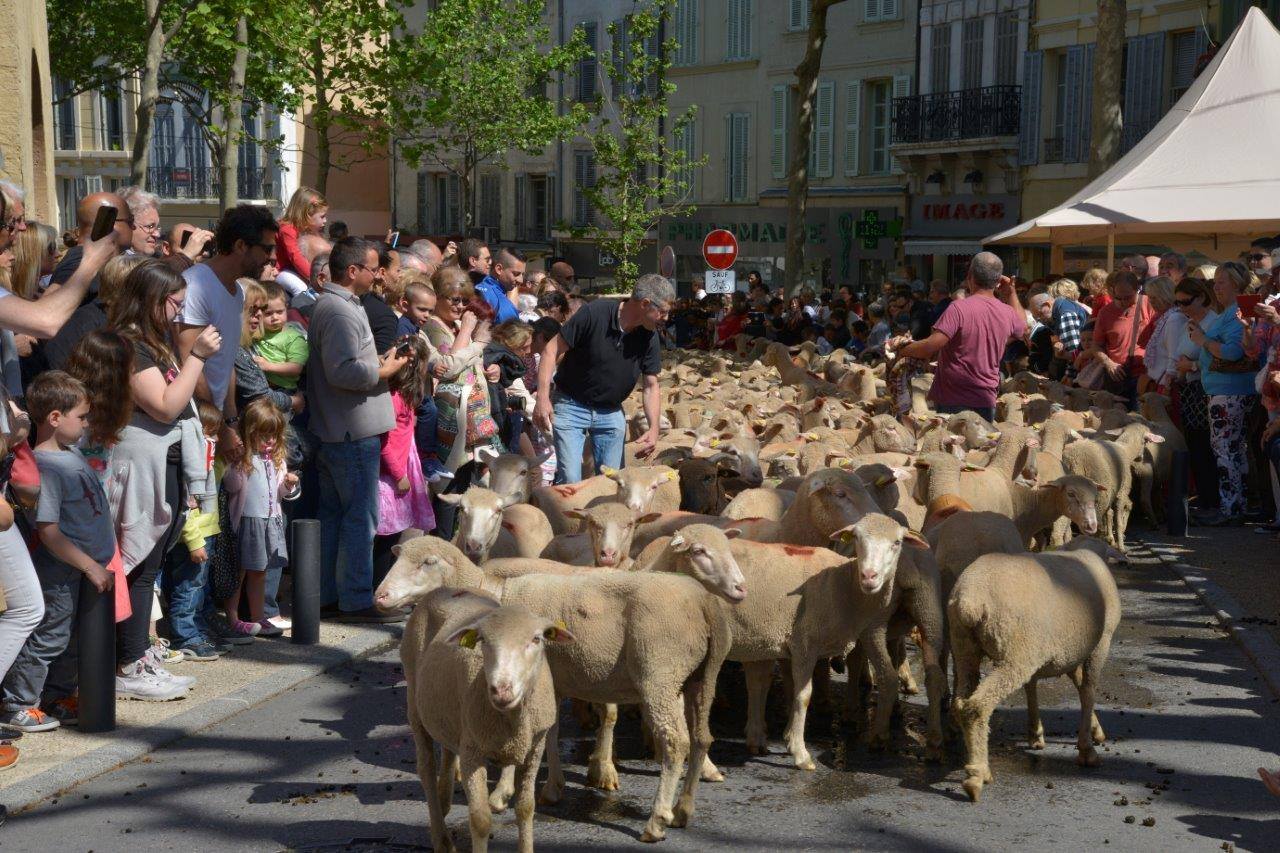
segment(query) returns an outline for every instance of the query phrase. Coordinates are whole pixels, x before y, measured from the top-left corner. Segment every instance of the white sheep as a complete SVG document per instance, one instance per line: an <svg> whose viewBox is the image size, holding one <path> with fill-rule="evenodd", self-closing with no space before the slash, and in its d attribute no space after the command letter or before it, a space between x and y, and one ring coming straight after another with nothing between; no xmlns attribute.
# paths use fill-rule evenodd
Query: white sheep
<svg viewBox="0 0 1280 853"><path fill-rule="evenodd" d="M542 511L532 505L515 502L510 494L504 497L493 491L476 485L461 494L439 494L440 501L458 506L457 521L453 542L476 563L482 563L493 557L538 557L552 539L553 535L550 524Z"/></svg>
<svg viewBox="0 0 1280 853"><path fill-rule="evenodd" d="M1078 764L1092 767L1099 763L1094 743L1101 743L1105 737L1094 713L1095 688L1109 652L1110 642L1121 617L1119 593L1106 561L1108 547L1097 539L1077 538L1062 551L1019 555L990 554L973 561L958 579L947 606L951 644L955 657L957 692L951 709L963 729L967 754L965 790L976 803L984 784L993 780L987 758L990 717L996 705L1017 687L1026 687L1031 745L1043 745L1043 730L1039 723L1035 679L1068 674L1080 692L1081 713L1077 736ZM985 657L993 661L990 673L979 682L980 664Z"/></svg>

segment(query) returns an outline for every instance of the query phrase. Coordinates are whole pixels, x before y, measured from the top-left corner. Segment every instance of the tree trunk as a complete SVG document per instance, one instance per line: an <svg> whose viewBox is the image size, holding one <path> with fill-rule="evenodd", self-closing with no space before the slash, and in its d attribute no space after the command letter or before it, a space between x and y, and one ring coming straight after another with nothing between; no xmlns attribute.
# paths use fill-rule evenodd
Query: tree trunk
<svg viewBox="0 0 1280 853"><path fill-rule="evenodd" d="M804 57L796 69L798 112L796 130L788 168L788 214L786 240L785 292L789 295L798 291L803 271L806 229L805 224L807 204L809 152L813 121L813 112L818 80L827 33L827 13L829 8L844 0L814 0L810 10L808 41Z"/></svg>
<svg viewBox="0 0 1280 853"><path fill-rule="evenodd" d="M149 23L144 70L140 86L140 98L135 113L136 130L131 159L131 184L145 189L147 185L149 157L153 133L153 119L159 96L159 75L165 47L165 35L160 13L161 0L144 0L146 18Z"/></svg>
<svg viewBox="0 0 1280 853"><path fill-rule="evenodd" d="M313 62L312 71L314 106L312 116L312 122L316 135L317 168L315 189L323 196L327 193L327 185L328 175L332 165L332 155L329 135L332 125L331 112L328 99L324 61L325 51L318 36L313 42L312 49Z"/></svg>
<svg viewBox="0 0 1280 853"><path fill-rule="evenodd" d="M224 149L221 167L221 180L219 203L222 211L238 203L238 180L239 144L243 128L243 118L242 109L249 48L247 17L242 14L237 21L236 38L237 48L233 59L232 76L224 109Z"/></svg>
<svg viewBox="0 0 1280 853"><path fill-rule="evenodd" d="M1113 165L1120 156L1123 124L1121 80L1127 16L1127 0L1098 0L1097 41L1095 52L1091 124L1092 146L1089 162L1089 173L1091 177L1097 176Z"/></svg>

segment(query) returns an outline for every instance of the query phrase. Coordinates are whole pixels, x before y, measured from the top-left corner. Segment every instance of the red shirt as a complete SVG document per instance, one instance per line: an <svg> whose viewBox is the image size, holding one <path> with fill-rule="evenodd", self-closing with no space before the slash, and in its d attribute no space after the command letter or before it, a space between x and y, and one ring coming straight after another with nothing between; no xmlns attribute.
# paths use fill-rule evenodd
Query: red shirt
<svg viewBox="0 0 1280 853"><path fill-rule="evenodd" d="M1125 365L1130 376L1140 376L1145 370L1143 359L1146 348L1142 345L1144 330L1155 320L1148 297L1140 296L1126 309L1113 300L1095 313L1095 324L1093 336L1094 346L1102 351L1115 363ZM1141 312L1136 325L1134 319L1136 309ZM1134 352L1130 358L1131 345Z"/></svg>
<svg viewBox="0 0 1280 853"><path fill-rule="evenodd" d="M291 223L280 220L277 234L276 253L277 268L282 271L292 271L306 282L310 283L310 263L301 252L298 240L299 236L296 227Z"/></svg>

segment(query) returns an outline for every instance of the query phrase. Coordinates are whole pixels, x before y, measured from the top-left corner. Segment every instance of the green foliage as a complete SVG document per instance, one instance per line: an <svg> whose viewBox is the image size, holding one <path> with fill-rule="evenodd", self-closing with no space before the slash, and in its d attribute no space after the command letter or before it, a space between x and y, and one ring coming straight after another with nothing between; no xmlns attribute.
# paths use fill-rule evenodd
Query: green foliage
<svg viewBox="0 0 1280 853"><path fill-rule="evenodd" d="M385 61L376 72L384 95L376 101L387 121L379 127L368 128L370 144L395 138L402 156L415 167L424 162L439 165L459 178L466 198L479 165L493 161L512 149L539 155L552 141L570 135L587 120L583 105L566 103L561 111L552 92L554 83L587 52L581 32L563 46L555 46L544 16L544 0L441 0L426 15L421 31L391 44ZM467 204L467 221L472 219L471 204Z"/></svg>
<svg viewBox="0 0 1280 853"><path fill-rule="evenodd" d="M638 258L647 235L666 217L686 216L695 209L688 202L694 170L705 165L707 157L692 162L675 142L695 118L696 106L670 120L668 97L677 88L665 79L671 55L679 46L673 38L662 38L669 28L673 0L656 0L607 28L615 50L606 58L611 81L610 94L599 97L593 108L594 118L588 140L594 154L596 173L594 186L581 188L601 221L573 231L576 235L593 237L603 250L617 258L616 279L620 289L628 293L639 276Z"/></svg>

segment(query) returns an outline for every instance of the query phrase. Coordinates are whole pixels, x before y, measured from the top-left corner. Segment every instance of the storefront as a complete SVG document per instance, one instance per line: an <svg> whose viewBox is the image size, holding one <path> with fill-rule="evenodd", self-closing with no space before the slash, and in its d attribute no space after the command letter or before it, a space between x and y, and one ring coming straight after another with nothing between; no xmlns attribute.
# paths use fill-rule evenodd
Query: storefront
<svg viewBox="0 0 1280 853"><path fill-rule="evenodd" d="M817 207L810 205L806 213L805 268L801 277L804 284L818 290L848 283L857 288L879 281L894 268L903 227L901 211L893 207ZM780 286L784 278L788 213L785 208L702 207L690 217L664 220L659 229L659 245L671 245L677 255L677 279L682 293L691 292L692 286L707 270L701 254L703 240L710 231L722 228L731 231L740 242L736 267L739 286L745 288L746 273L756 270L769 287Z"/></svg>
<svg viewBox="0 0 1280 853"><path fill-rule="evenodd" d="M966 275L968 262L972 255L982 250L982 239L1017 224L1019 220L1019 198L1015 195L925 195L912 199L910 223L904 243L904 255L923 280L941 279L951 285L961 283ZM1010 271L1016 271L1017 252L999 247L995 252L1004 259Z"/></svg>

